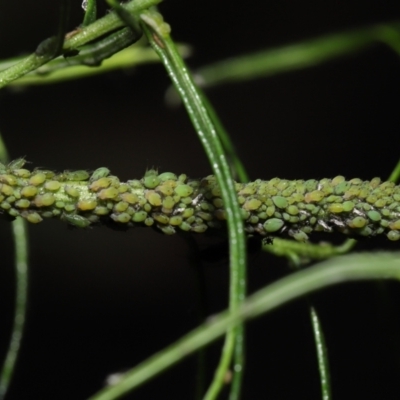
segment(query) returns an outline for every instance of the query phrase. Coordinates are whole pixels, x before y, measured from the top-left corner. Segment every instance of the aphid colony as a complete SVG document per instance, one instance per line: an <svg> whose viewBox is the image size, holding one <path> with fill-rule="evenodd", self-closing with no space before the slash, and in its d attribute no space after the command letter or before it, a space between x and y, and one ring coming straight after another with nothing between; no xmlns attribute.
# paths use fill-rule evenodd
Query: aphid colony
<svg viewBox="0 0 400 400"><path fill-rule="evenodd" d="M32 223L37 223L46 218L59 218L76 227L87 227L93 224L116 224L123 227L154 226L166 234L172 234L179 230L201 233L210 228L220 228L226 217L226 213L218 184L213 176L198 180L190 180L183 174L178 176L169 172L159 174L154 170L149 170L142 179L121 182L106 168L100 168L90 174L86 171L78 171L58 173L46 170L24 170L25 159L18 159L7 165L0 164L0 215L14 217L20 216ZM269 181L257 180L248 184L235 183L246 232L266 236L287 235L304 242L312 231L338 231L348 235L369 237L384 234L391 240L400 240L400 187L391 182L382 182L377 177L368 182L355 179L347 181L340 175L333 179L292 181L275 178Z"/></svg>

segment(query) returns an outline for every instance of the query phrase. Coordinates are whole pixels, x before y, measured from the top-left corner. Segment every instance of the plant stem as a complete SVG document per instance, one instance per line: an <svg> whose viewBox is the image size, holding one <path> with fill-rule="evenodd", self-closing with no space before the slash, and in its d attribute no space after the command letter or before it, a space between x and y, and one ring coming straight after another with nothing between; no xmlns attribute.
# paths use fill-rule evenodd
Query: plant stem
<svg viewBox="0 0 400 400"><path fill-rule="evenodd" d="M246 262L245 239L241 214L230 169L215 127L199 92L187 68L179 54L169 34L170 29L168 25L164 23L160 14L147 12L140 15L144 23L143 28L151 45L160 57L176 89L180 95L195 129L208 157L220 188L222 200L226 205L230 251L230 283L229 308L232 312L237 309L245 298L246 288L245 276ZM210 400L216 398L222 387L224 379L232 360L238 329L237 327L227 330L225 342L220 362L211 385L205 397ZM241 352L244 347L240 347Z"/></svg>
<svg viewBox="0 0 400 400"><path fill-rule="evenodd" d="M15 295L14 318L10 341L6 356L0 374L0 399L4 398L6 394L14 373L16 363L19 352L25 324L27 308L28 280L28 253L29 249L28 240L28 235L26 221L21 218L19 218L12 223L12 231L15 249L14 263L15 277L16 282ZM0 159L3 163L8 161L8 153L1 135L0 136Z"/></svg>
<svg viewBox="0 0 400 400"><path fill-rule="evenodd" d="M226 311L213 317L212 321L201 326L183 337L173 344L152 356L127 372L116 385L107 387L92 396L89 400L110 400L119 398L146 382L199 349L223 335L227 329L275 309L293 300L321 289L344 282L363 280L386 279L400 279L400 252L383 253L363 253L336 257L307 269L296 272L273 283L248 297L243 304L234 312Z"/></svg>
<svg viewBox="0 0 400 400"><path fill-rule="evenodd" d="M58 55L55 50L58 46L57 42L53 37L42 42L38 47L34 53L6 69L0 72L0 89L17 79L36 69L42 65L48 62ZM83 45L91 42L123 26L123 23L115 13L111 13L87 26L68 35L61 50L65 53L78 48ZM127 3L122 6L131 13L138 13L161 2L161 0L135 0Z"/></svg>

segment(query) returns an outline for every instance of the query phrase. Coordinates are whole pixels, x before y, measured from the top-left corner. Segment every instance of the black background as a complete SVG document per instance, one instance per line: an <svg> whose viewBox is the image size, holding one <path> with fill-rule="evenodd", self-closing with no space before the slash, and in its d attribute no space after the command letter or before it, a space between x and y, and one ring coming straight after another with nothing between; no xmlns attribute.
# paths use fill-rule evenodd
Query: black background
<svg viewBox="0 0 400 400"><path fill-rule="evenodd" d="M190 251L180 236L166 237L146 228L122 233L106 229L70 230L56 220L30 227L30 286L28 320L20 358L8 399L86 399L103 385L107 374L127 370L197 326L196 272L190 262ZM331 177L338 174L365 179L388 176L399 158L399 56L379 43L362 52L313 68L261 80L209 89L208 94L235 143L252 179L278 176L291 179ZM169 109L162 99L170 81L159 64L82 80L21 90L5 89L0 94L0 128L12 157L26 156L33 166L57 169L90 169L106 166L123 179L138 178L149 167L200 177L210 174L209 165L183 108ZM359 1L251 2L167 0L159 7L172 27L175 40L192 44L194 53L187 63L193 68L231 56L399 18L398 2L375 1L367 5ZM399 395L398 284L387 284L386 298L379 283L359 283L335 287L314 296L326 333L332 367L333 391L336 399L397 399ZM243 399L320 398L317 368L306 302L298 301L248 324L248 354ZM0 59L32 52L39 42L56 32L58 3L50 0L24 1L0 3ZM132 394L131 399L193 399L196 364L193 356ZM14 285L10 226L6 222L0 223L0 357L5 354L11 327ZM224 309L227 304L228 267L224 259L204 266L210 315ZM250 293L289 272L284 262L256 252L250 256L249 283ZM397 244L377 240L361 243L359 249L399 248ZM75 0L69 29L79 26L81 18L80 0ZM218 359L221 341L209 349L209 376ZM216 240L198 237L202 249Z"/></svg>

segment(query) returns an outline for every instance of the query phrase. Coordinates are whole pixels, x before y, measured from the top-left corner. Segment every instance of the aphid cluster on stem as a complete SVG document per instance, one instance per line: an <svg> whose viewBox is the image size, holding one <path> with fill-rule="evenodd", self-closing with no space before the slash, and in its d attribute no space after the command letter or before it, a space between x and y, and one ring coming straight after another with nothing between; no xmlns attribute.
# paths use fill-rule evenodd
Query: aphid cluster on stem
<svg viewBox="0 0 400 400"><path fill-rule="evenodd" d="M11 217L22 217L33 224L48 218L58 218L80 228L85 228L95 224L117 225L126 228L137 226L152 226L166 234L174 234L178 229L189 232L202 233L209 229L220 229L226 219L226 212L219 187L213 175L199 180L191 180L184 174L179 175L169 172L160 173L153 169L147 171L143 178L122 182L105 167L99 168L91 173L83 170L58 173L41 169L32 170L24 169L25 160L21 158L6 165L0 163L0 214ZM346 235L371 237L384 234L391 240L400 240L400 188L391 182L382 182L377 177L368 182L358 179L346 180L341 175L332 179L291 181L277 178L266 181L258 180L245 184L236 183L236 190L241 208L245 229L248 233L269 237L287 235L299 241L306 241L312 231L338 231Z"/></svg>

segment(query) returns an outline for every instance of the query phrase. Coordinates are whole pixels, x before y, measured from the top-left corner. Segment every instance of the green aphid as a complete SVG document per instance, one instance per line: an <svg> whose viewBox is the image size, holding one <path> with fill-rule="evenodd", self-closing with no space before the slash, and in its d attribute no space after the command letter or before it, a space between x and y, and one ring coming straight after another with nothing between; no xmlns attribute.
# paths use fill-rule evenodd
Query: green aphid
<svg viewBox="0 0 400 400"><path fill-rule="evenodd" d="M89 187L91 190L96 192L102 189L108 188L111 184L111 179L107 177L102 177L97 180L93 181Z"/></svg>
<svg viewBox="0 0 400 400"><path fill-rule="evenodd" d="M87 171L83 170L78 170L76 171L66 171L64 172L65 178L66 180L73 181L85 181L89 179L89 174Z"/></svg>
<svg viewBox="0 0 400 400"><path fill-rule="evenodd" d="M400 231L394 230L391 231L387 233L387 238L392 241L396 241L400 239Z"/></svg>
<svg viewBox="0 0 400 400"><path fill-rule="evenodd" d="M191 230L191 226L190 224L186 222L182 222L179 226L180 229L186 232L190 231Z"/></svg>
<svg viewBox="0 0 400 400"><path fill-rule="evenodd" d="M153 219L161 224L166 225L169 223L169 217L161 213L153 213L152 216Z"/></svg>
<svg viewBox="0 0 400 400"><path fill-rule="evenodd" d="M70 203L65 205L64 210L70 213L71 212L75 211L76 208L74 204Z"/></svg>
<svg viewBox="0 0 400 400"><path fill-rule="evenodd" d="M162 182L169 180L177 181L176 180L178 179L176 175L173 173L169 172L165 172L158 175L159 180Z"/></svg>
<svg viewBox="0 0 400 400"><path fill-rule="evenodd" d="M334 193L338 195L342 195L343 194L349 189L350 185L348 182L341 182L335 186Z"/></svg>
<svg viewBox="0 0 400 400"><path fill-rule="evenodd" d="M390 227L389 226L389 221L385 219L382 219L380 222L380 226L384 228Z"/></svg>
<svg viewBox="0 0 400 400"><path fill-rule="evenodd" d="M223 208L224 204L223 199L221 198L216 198L212 200L213 205L218 209Z"/></svg>
<svg viewBox="0 0 400 400"><path fill-rule="evenodd" d="M58 181L54 181L48 181L44 184L44 188L47 190L52 191L58 191L60 189L61 185L62 184Z"/></svg>
<svg viewBox="0 0 400 400"><path fill-rule="evenodd" d="M150 217L148 217L144 220L144 224L149 227L153 225L154 223L154 219Z"/></svg>
<svg viewBox="0 0 400 400"><path fill-rule="evenodd" d="M328 211L332 213L337 214L343 212L344 210L343 204L339 203L333 203L328 206Z"/></svg>
<svg viewBox="0 0 400 400"><path fill-rule="evenodd" d="M320 202L325 196L323 192L319 190L315 190L311 192L310 192L305 195L305 202L307 203L311 203Z"/></svg>
<svg viewBox="0 0 400 400"><path fill-rule="evenodd" d="M162 199L160 195L156 192L152 190L150 190L146 192L145 196L148 202L153 206L157 207L162 205Z"/></svg>
<svg viewBox="0 0 400 400"><path fill-rule="evenodd" d="M316 189L318 184L318 181L314 179L311 179L304 182L304 184L307 192L308 191L312 191Z"/></svg>
<svg viewBox="0 0 400 400"><path fill-rule="evenodd" d="M21 199L19 200L15 203L15 205L16 207L25 209L30 207L30 201L26 199Z"/></svg>
<svg viewBox="0 0 400 400"><path fill-rule="evenodd" d="M378 199L374 204L374 206L378 208L382 208L386 206L387 202L387 200L383 199Z"/></svg>
<svg viewBox="0 0 400 400"><path fill-rule="evenodd" d="M89 211L95 209L97 205L97 201L93 199L88 199L84 200L80 200L77 204L77 208L82 211Z"/></svg>
<svg viewBox="0 0 400 400"><path fill-rule="evenodd" d="M55 173L53 171L49 170L37 170L37 172L43 173L46 177L46 179L53 179L51 178L55 177Z"/></svg>
<svg viewBox="0 0 400 400"><path fill-rule="evenodd" d="M14 193L14 189L10 186L6 184L2 184L4 185L0 185L1 189L1 193L2 193L7 196L12 196Z"/></svg>
<svg viewBox="0 0 400 400"><path fill-rule="evenodd" d="M193 201L194 200L190 197L184 197L180 199L181 203L187 205L191 205Z"/></svg>
<svg viewBox="0 0 400 400"><path fill-rule="evenodd" d="M97 215L102 216L108 215L110 212L110 211L107 207L101 206L97 206L94 210L93 212Z"/></svg>
<svg viewBox="0 0 400 400"><path fill-rule="evenodd" d="M42 184L44 183L46 179L46 175L44 173L40 172L38 172L31 176L28 182L31 185L37 186Z"/></svg>
<svg viewBox="0 0 400 400"><path fill-rule="evenodd" d="M37 207L44 207L51 206L55 201L55 196L51 193L45 193L42 195L38 195L34 198L34 202Z"/></svg>
<svg viewBox="0 0 400 400"><path fill-rule="evenodd" d="M0 182L3 183L7 184L11 186L15 186L17 184L17 180L13 175L7 174L3 174L1 175L0 176Z"/></svg>
<svg viewBox="0 0 400 400"><path fill-rule="evenodd" d="M248 198L242 207L246 210L248 211L252 211L256 210L260 207L262 203L259 199L255 198Z"/></svg>
<svg viewBox="0 0 400 400"><path fill-rule="evenodd" d="M91 223L98 223L99 221L99 217L97 216L92 214L93 215L89 215L87 218L90 222Z"/></svg>
<svg viewBox="0 0 400 400"><path fill-rule="evenodd" d="M374 188L378 187L381 183L381 179L378 177L373 178L370 182L370 186L373 188Z"/></svg>
<svg viewBox="0 0 400 400"><path fill-rule="evenodd" d="M242 217L243 220L247 220L250 216L251 215L250 212L243 209L241 209L241 213Z"/></svg>
<svg viewBox="0 0 400 400"><path fill-rule="evenodd" d="M92 182L93 182L99 179L106 177L110 174L110 170L108 168L104 167L100 167L94 171L90 177L89 181Z"/></svg>
<svg viewBox="0 0 400 400"><path fill-rule="evenodd" d="M138 196L136 194L130 193L124 193L120 195L121 200L122 200L130 204L136 204L139 200Z"/></svg>
<svg viewBox="0 0 400 400"><path fill-rule="evenodd" d="M11 208L11 204L6 201L3 201L0 205L1 208L7 211Z"/></svg>
<svg viewBox="0 0 400 400"><path fill-rule="evenodd" d="M394 221L389 224L390 229L395 230L400 230L400 219L395 221Z"/></svg>
<svg viewBox="0 0 400 400"><path fill-rule="evenodd" d="M119 193L123 194L129 191L130 189L129 185L125 184L121 184L118 188Z"/></svg>
<svg viewBox="0 0 400 400"><path fill-rule="evenodd" d="M146 221L147 216L147 212L143 211L137 211L139 212L134 213L132 217L131 218L133 222L137 222L137 223Z"/></svg>
<svg viewBox="0 0 400 400"><path fill-rule="evenodd" d="M192 216L188 218L187 218L185 222L186 222L192 225L195 221L196 219L196 218L194 215Z"/></svg>
<svg viewBox="0 0 400 400"><path fill-rule="evenodd" d="M122 201L115 204L114 209L113 207L114 212L119 213L123 212L127 210L129 206L129 203L124 201Z"/></svg>
<svg viewBox="0 0 400 400"><path fill-rule="evenodd" d="M262 220L266 220L268 217L267 213L264 211L257 213L258 218Z"/></svg>
<svg viewBox="0 0 400 400"><path fill-rule="evenodd" d="M149 189L153 189L159 185L160 183L160 179L155 175L148 175L143 178L143 183L145 187Z"/></svg>
<svg viewBox="0 0 400 400"><path fill-rule="evenodd" d="M101 190L98 194L97 196L102 200L111 199L113 199L117 197L119 193L118 189L114 187L109 187L109 188Z"/></svg>
<svg viewBox="0 0 400 400"><path fill-rule="evenodd" d="M18 177L26 179L30 177L31 173L29 170L25 169L15 169L14 171L13 169L13 174Z"/></svg>
<svg viewBox="0 0 400 400"><path fill-rule="evenodd" d="M377 222L381 220L381 214L379 212L372 210L367 213L368 218L372 221Z"/></svg>
<svg viewBox="0 0 400 400"><path fill-rule="evenodd" d="M13 216L11 217L16 217L20 215L20 212L17 210L13 208L12 208L8 211L8 215Z"/></svg>
<svg viewBox="0 0 400 400"><path fill-rule="evenodd" d="M117 214L112 214L111 216L114 220L116 222L123 223L127 223L131 220L131 216L127 213L123 212L125 213Z"/></svg>
<svg viewBox="0 0 400 400"><path fill-rule="evenodd" d="M350 221L349 222L349 226L352 228L363 228L367 223L368 221L363 217L359 216L354 218Z"/></svg>
<svg viewBox="0 0 400 400"><path fill-rule="evenodd" d="M286 210L288 214L289 214L293 216L294 216L299 214L299 210L297 206L291 205L286 209ZM268 210L267 213L269 216Z"/></svg>
<svg viewBox="0 0 400 400"><path fill-rule="evenodd" d="M157 228L161 230L162 232L163 233L167 235L171 235L175 233L176 232L174 227L169 225L158 225L157 223Z"/></svg>
<svg viewBox="0 0 400 400"><path fill-rule="evenodd" d="M172 210L173 206L174 208L175 202L172 196L166 196L162 201L162 205L164 208Z"/></svg>
<svg viewBox="0 0 400 400"><path fill-rule="evenodd" d="M358 233L359 234L362 236L367 237L371 236L373 232L371 228L369 226L365 226L365 227L359 230Z"/></svg>
<svg viewBox="0 0 400 400"><path fill-rule="evenodd" d="M24 158L19 158L15 160L14 160L9 163L7 167L9 170L13 170L22 168L25 165L26 161Z"/></svg>
<svg viewBox="0 0 400 400"><path fill-rule="evenodd" d="M207 225L203 224L196 224L191 227L191 231L197 233L204 233L207 229Z"/></svg>
<svg viewBox="0 0 400 400"><path fill-rule="evenodd" d="M76 214L70 214L64 213L62 217L65 220L71 225L78 228L87 228L91 223L88 219L80 215Z"/></svg>
<svg viewBox="0 0 400 400"><path fill-rule="evenodd" d="M24 217L28 222L36 224L37 223L41 222L44 219L36 212L30 212L32 213L28 213L25 217L25 215L23 215Z"/></svg>
<svg viewBox="0 0 400 400"><path fill-rule="evenodd" d="M279 231L283 226L284 225L284 221L280 219L275 218L271 218L264 223L263 226L266 232L270 233Z"/></svg>
<svg viewBox="0 0 400 400"><path fill-rule="evenodd" d="M183 220L181 216L173 216L169 218L169 224L174 226L178 226L181 225Z"/></svg>
<svg viewBox="0 0 400 400"><path fill-rule="evenodd" d="M331 185L334 186L336 186L340 184L345 181L345 178L342 176L336 176L336 177L332 179Z"/></svg>
<svg viewBox="0 0 400 400"><path fill-rule="evenodd" d="M207 221L212 221L213 217L213 215L209 213L201 211L200 211L196 213L196 216L200 218L202 219L200 220Z"/></svg>
<svg viewBox="0 0 400 400"><path fill-rule="evenodd" d="M351 212L354 208L355 206L354 202L350 201L345 201L343 204L343 211L346 212Z"/></svg>
<svg viewBox="0 0 400 400"><path fill-rule="evenodd" d="M193 192L193 188L191 186L184 184L179 184L174 190L177 195L181 197L186 197L190 196Z"/></svg>
<svg viewBox="0 0 400 400"><path fill-rule="evenodd" d="M291 236L297 241L302 242L307 242L309 238L308 235L304 231L300 230L295 232L290 235Z"/></svg>
<svg viewBox="0 0 400 400"><path fill-rule="evenodd" d="M194 212L194 209L192 208L185 208L182 213L182 217L186 219L187 219L193 216Z"/></svg>

